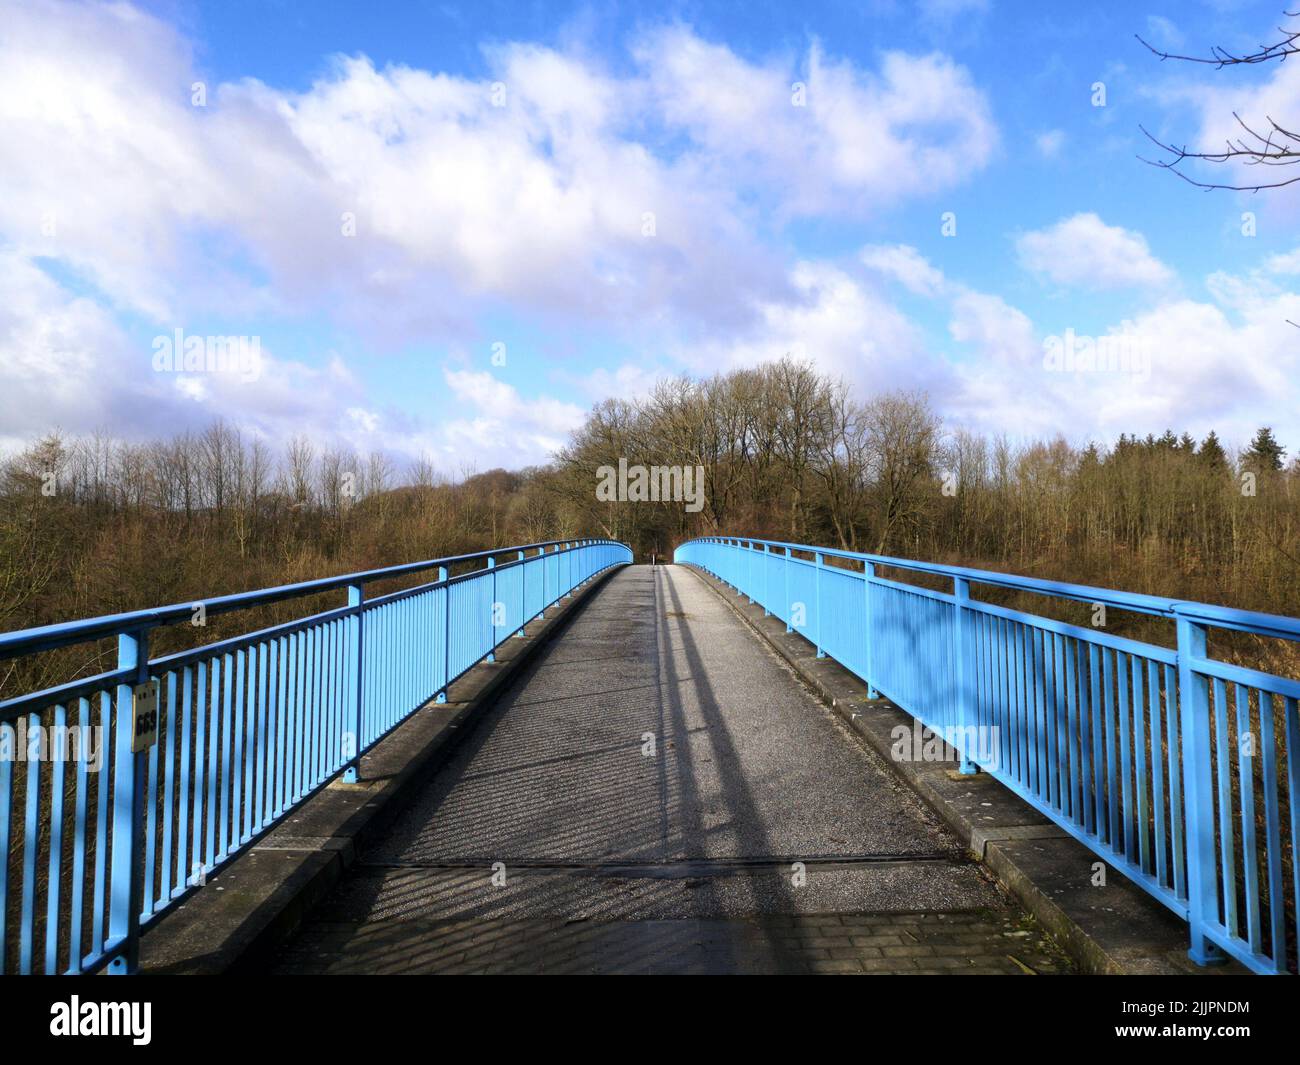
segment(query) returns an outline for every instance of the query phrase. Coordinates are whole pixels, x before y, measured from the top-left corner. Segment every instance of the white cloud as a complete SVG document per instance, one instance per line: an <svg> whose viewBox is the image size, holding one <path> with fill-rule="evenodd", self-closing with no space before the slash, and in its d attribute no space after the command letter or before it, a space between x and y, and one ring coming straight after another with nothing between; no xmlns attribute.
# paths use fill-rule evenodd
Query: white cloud
<svg viewBox="0 0 1300 1065"><path fill-rule="evenodd" d="M566 371L553 374L555 379L576 390L593 404L612 397L632 401L648 396L659 379L672 373L672 367L662 363L656 366L629 362L610 367L598 367L591 372L578 376Z"/></svg>
<svg viewBox="0 0 1300 1065"><path fill-rule="evenodd" d="M111 421L116 404L121 400L122 371L129 361L128 342L109 314L90 299L71 297L40 269L11 251L0 252L0 354L0 419L7 447L55 428L88 428ZM139 363L147 365L147 355L143 353Z"/></svg>
<svg viewBox="0 0 1300 1065"><path fill-rule="evenodd" d="M1065 132L1059 129L1054 129L1040 134L1035 141L1036 148L1044 158L1056 158L1065 142Z"/></svg>
<svg viewBox="0 0 1300 1065"><path fill-rule="evenodd" d="M919 326L879 291L830 262L812 260L795 263L789 281L799 294L798 300L766 303L760 307L760 323L735 340L681 346L673 352L680 364L694 373L707 373L769 362L788 356L811 362L828 375L846 380L866 396L891 389L926 389L936 393L944 390L952 374L942 359L928 352Z"/></svg>
<svg viewBox="0 0 1300 1065"><path fill-rule="evenodd" d="M1109 368L1064 372L1048 369L1045 333L1022 312L996 296L963 290L954 300L950 331L956 340L974 349L980 357L956 363L960 383L945 400L952 419L988 433L1112 440L1120 434L1188 430L1200 439L1213 428L1226 441L1246 441L1260 424L1288 425L1300 403L1300 348L1286 319L1300 320L1300 295L1268 285L1253 273L1244 277L1220 274L1207 279L1213 302L1179 299L1163 300L1106 329L1103 335L1131 340L1131 363Z"/></svg>
<svg viewBox="0 0 1300 1065"><path fill-rule="evenodd" d="M1085 212L1064 219L1052 226L1022 234L1017 241L1017 249L1022 265L1029 270L1058 284L1096 289L1163 285L1172 280L1173 272L1151 254L1145 239L1140 233L1105 224L1095 213Z"/></svg>
<svg viewBox="0 0 1300 1065"><path fill-rule="evenodd" d="M525 308L621 323L653 321L664 313L708 327L735 329L757 299L779 298L785 272L754 236L756 218L742 205L746 190L784 214L857 210L960 183L986 161L997 137L986 102L965 71L943 55L886 54L877 73L808 52L808 107L792 107L789 74L781 63L754 64L682 27L651 34L635 53L640 73L616 78L591 61L526 43L489 49L490 76L478 81L403 67L377 69L363 56L340 58L307 92L289 93L252 81L207 86L207 107L191 106L189 45L172 28L128 6L73 6L47 1L10 9L0 48L0 116L8 157L0 230L28 254L54 255L78 270L115 302L165 322L198 306L297 312L329 307L347 323L383 340L468 333L478 301L504 299ZM627 132L635 128L687 136L687 150L659 153ZM46 211L53 212L57 236L39 232ZM342 234L344 212L355 218L355 237ZM492 85L504 85L504 106L493 106Z"/></svg>
<svg viewBox="0 0 1300 1065"><path fill-rule="evenodd" d="M348 422L343 412L362 393L361 385L338 358L320 368L276 357L263 346L257 379L249 380L235 367L226 372L165 372L155 369L152 338L130 337L105 309L91 299L71 293L21 255L11 250L0 252L0 350L0 447L9 449L55 428L77 435L105 430L137 440L200 426L221 415L256 435L279 441L299 432L327 432L332 435Z"/></svg>
<svg viewBox="0 0 1300 1065"><path fill-rule="evenodd" d="M1300 347L1287 320L1300 321L1300 296L1251 273L1244 276L1217 274L1207 279L1210 301L1162 298L1102 331L1108 337L1133 338L1133 362L1110 368L1063 372L1051 369L1046 358L1048 330L1001 296L946 279L910 246L869 246L861 256L869 267L901 281L914 280L918 294L933 299L936 311L946 307L953 352L942 357L917 325L867 282L826 261L803 261L792 270L791 281L802 301L763 306L761 326L732 343L685 348L675 353L684 365L697 372L755 364L790 354L812 360L824 372L850 380L864 396L891 389L923 389L951 424L1023 439L1063 434L1072 439L1113 441L1119 434L1190 430L1198 439L1214 428L1227 441L1245 441L1260 424L1287 425L1300 405Z"/></svg>
<svg viewBox="0 0 1300 1065"><path fill-rule="evenodd" d="M6 194L0 203L0 232L27 254L58 257L119 305L165 322L204 306L247 311L332 309L346 323L385 340L469 331L477 300L506 299L525 307L615 321L652 319L665 311L726 326L744 314L753 290L772 295L782 272L742 225L725 186L703 181L693 160L660 157L620 132L643 101L637 79L611 80L590 64L530 45L505 45L490 53L493 74L480 82L401 67L378 70L364 57L342 58L305 93L286 93L253 81L207 86L207 107L191 107L189 45L170 27L125 5L77 6L44 2L8 9L0 51L0 128L4 130ZM506 85L506 107L494 107L490 88L497 79ZM654 237L642 233L646 211L657 216ZM344 212L355 217L355 237L342 234Z"/></svg>
<svg viewBox="0 0 1300 1065"><path fill-rule="evenodd" d="M651 34L635 53L647 73L652 94L666 122L683 128L731 182L744 173L759 175L768 186L782 189L781 209L792 215L875 212L884 204L955 186L988 163L999 138L986 99L964 68L938 52L920 57L892 51L884 55L877 73L826 57L818 45L811 46L796 74L790 62L749 63L724 46L710 44L682 27ZM797 82L807 89L800 103L792 86Z"/></svg>
<svg viewBox="0 0 1300 1065"><path fill-rule="evenodd" d="M473 412L470 416L455 418L443 424L436 435L436 449L448 455L471 454L481 469L494 466L516 467L543 461L564 444L569 434L581 425L585 415L584 408L547 397L523 397L515 387L485 371L445 370L444 378L459 407L467 407Z"/></svg>
<svg viewBox="0 0 1300 1065"><path fill-rule="evenodd" d="M1140 235L1081 213L1017 240L1023 265L1055 284L1099 289L1131 286L1156 296L1127 325L1156 339L1150 380L1043 372L1041 328L1003 298L952 281L908 244L866 246L856 264L937 303L956 351L946 360L862 269L813 260L784 263L773 233L789 217L857 218L963 182L993 157L999 137L984 94L949 56L886 53L874 69L826 56L817 45L800 55L747 59L680 26L642 36L631 72L614 73L589 57L516 42L487 51L488 75L477 80L342 57L303 93L249 81L209 85L207 108L190 106L191 46L174 29L129 7L35 3L5 6L0 48L0 292L0 419L9 444L49 429L169 432L220 414L270 438L305 432L402 453L431 452L446 469L541 462L582 419L582 408L469 368L443 371L452 416L436 420L394 410L369 395L362 370L326 353L314 365L264 352L264 373L251 385L227 376L157 375L129 320L161 332L216 316L251 334L263 316L335 315L374 348L416 337L435 346L473 336L485 310L519 313L547 329L576 321L641 344L655 359L586 374L554 372L555 386L590 399L644 393L660 364L704 373L796 353L870 391L919 386L956 417L991 430L1109 432L1212 427L1238 439L1263 420L1283 425L1297 407L1299 298L1275 282L1300 269L1300 254L1273 257L1262 274L1211 277L1207 302L1160 298L1173 276ZM1205 114L1300 112L1300 76L1281 68L1244 96L1204 96ZM1038 138L1045 155L1063 146L1054 129ZM806 108L792 105L791 81L806 83ZM355 214L357 236L341 235L341 213ZM494 81L506 86L506 107L492 106ZM654 237L643 235L644 213L655 214Z"/></svg>
<svg viewBox="0 0 1300 1065"><path fill-rule="evenodd" d="M1290 252L1272 255L1266 262L1265 267L1269 272L1289 275L1300 274L1300 248Z"/></svg>
<svg viewBox="0 0 1300 1065"><path fill-rule="evenodd" d="M488 74L478 80L398 66L378 69L364 56L338 57L306 92L288 92L253 80L206 84L206 107L191 104L191 84L204 79L181 32L127 4L86 5L36 0L5 7L0 47L0 151L5 152L0 237L33 299L5 310L9 345L0 364L0 392L27 398L6 424L17 434L50 425L137 427L128 398L159 404L170 425L233 412L256 432L303 431L448 444L369 402L355 373L336 359L317 367L273 358L255 388L213 378L159 378L140 369L117 321L126 314L163 334L213 317L252 335L265 315L332 318L377 350L411 341L458 343L475 334L482 314L505 307L549 326L579 320L586 326L693 342L816 323L809 300L852 300L829 279L793 275L764 237L785 218L822 212L857 214L963 181L987 161L998 140L986 99L963 68L944 55L886 54L875 71L810 50L801 62L808 107L792 106L790 57L751 61L680 26L643 36L630 73L612 74L589 56L511 42L487 49ZM571 410L550 414L525 433L528 455L561 438ZM491 413L453 423L466 446L496 423ZM31 368L60 358L69 377L20 390L42 376ZM593 389L645 387L625 369ZM113 378L114 390L85 391L94 373ZM456 377L464 402L474 401L474 381ZM886 330L899 322L882 302L878 315ZM505 107L493 105L496 82L505 86ZM55 263L57 283L34 264ZM550 400L519 399L544 411Z"/></svg>
<svg viewBox="0 0 1300 1065"><path fill-rule="evenodd" d="M944 286L944 274L932 265L913 246L901 245L870 245L863 248L859 255L861 262L869 268L895 280L917 295L936 296Z"/></svg>
<svg viewBox="0 0 1300 1065"><path fill-rule="evenodd" d="M1158 48L1163 49L1180 48L1184 42L1184 35L1172 21L1166 17L1158 15L1148 15L1147 20L1149 43Z"/></svg>
<svg viewBox="0 0 1300 1065"><path fill-rule="evenodd" d="M1035 360L1040 350L1031 320L1022 312L1009 304L999 296L967 289L960 292L953 301L949 330L954 340L976 347L988 363L1010 363L1021 367Z"/></svg>

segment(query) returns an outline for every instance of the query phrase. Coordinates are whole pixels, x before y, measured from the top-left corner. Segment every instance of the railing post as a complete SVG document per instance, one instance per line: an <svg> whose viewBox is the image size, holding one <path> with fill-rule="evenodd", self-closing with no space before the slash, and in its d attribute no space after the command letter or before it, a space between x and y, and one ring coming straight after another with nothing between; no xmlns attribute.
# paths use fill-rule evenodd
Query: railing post
<svg viewBox="0 0 1300 1065"><path fill-rule="evenodd" d="M118 668L133 671L130 680L119 684L117 690L114 750L113 811L111 853L110 907L108 938L118 943L105 971L114 975L135 974L139 960L139 927L143 893L142 876L136 871L140 868L143 843L143 815L145 751L134 752L134 688L149 681L147 629L118 634ZM107 786L107 779L101 779L100 787Z"/></svg>
<svg viewBox="0 0 1300 1065"><path fill-rule="evenodd" d="M864 668L868 699L879 699L879 692L874 684L874 641L872 629L872 580L875 575L875 566L873 562L864 560L864 594L865 658Z"/></svg>
<svg viewBox="0 0 1300 1065"><path fill-rule="evenodd" d="M793 633L793 627L791 623L793 618L793 605L790 600L790 584L789 580L791 560L791 550L788 546L784 548L785 560L783 568L785 589L786 625L786 633Z"/></svg>
<svg viewBox="0 0 1300 1065"><path fill-rule="evenodd" d="M954 643L958 728L961 741L959 770L962 774L971 775L979 772L979 768L970 755L970 750L975 741L976 708L973 688L974 673L969 660L973 645L967 630L969 593L969 580L962 577L954 577Z"/></svg>
<svg viewBox="0 0 1300 1065"><path fill-rule="evenodd" d="M822 658L826 657L822 643L823 625L822 619L821 600L822 571L824 567L824 555L820 552L815 552L815 599L816 621L816 658Z"/></svg>
<svg viewBox="0 0 1300 1065"><path fill-rule="evenodd" d="M364 583L348 585L347 606L356 608L356 612L350 617L352 672L351 715L351 742L346 732L343 737L345 755L350 759L343 773L343 783L357 784L360 779L360 751L362 743L363 687L363 621Z"/></svg>
<svg viewBox="0 0 1300 1065"><path fill-rule="evenodd" d="M1215 830L1213 805L1208 680L1196 674L1192 663L1207 656L1207 627L1178 614L1175 606L1180 727L1182 735L1182 773L1184 788L1188 898L1190 937L1189 958L1201 965L1222 964L1227 956L1205 934L1206 923L1218 920L1219 904L1216 880ZM1227 737L1219 737L1219 743L1227 742Z"/></svg>
<svg viewBox="0 0 1300 1065"><path fill-rule="evenodd" d="M520 595L520 627L514 636L521 638L525 636L526 614L526 552L520 549L517 553L517 558L520 563L519 567L521 588Z"/></svg>
<svg viewBox="0 0 1300 1065"><path fill-rule="evenodd" d="M448 699L448 693L450 678L450 585L445 584L448 578L448 569L441 565L438 569L438 582L444 582L444 621L443 644L443 683L440 690L435 697L435 703L446 703Z"/></svg>
<svg viewBox="0 0 1300 1065"><path fill-rule="evenodd" d="M770 545L765 543L763 546L763 558L762 562L764 577L763 610L763 616L767 617L770 613L767 605L770 601Z"/></svg>
<svg viewBox="0 0 1300 1065"><path fill-rule="evenodd" d="M489 609L489 618L491 634L491 648L486 657L486 662L495 662L496 628L495 620L497 599L496 594L497 580L495 572L495 557L490 555L487 559L487 569L491 571L491 589Z"/></svg>

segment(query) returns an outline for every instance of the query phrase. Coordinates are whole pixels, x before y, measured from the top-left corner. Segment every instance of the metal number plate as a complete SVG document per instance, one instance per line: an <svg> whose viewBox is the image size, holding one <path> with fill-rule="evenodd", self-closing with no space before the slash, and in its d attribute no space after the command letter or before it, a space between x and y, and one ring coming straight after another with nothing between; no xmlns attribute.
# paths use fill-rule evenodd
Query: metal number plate
<svg viewBox="0 0 1300 1065"><path fill-rule="evenodd" d="M138 753L147 749L157 742L158 727L159 686L157 681L151 680L135 687L133 693L132 716L133 716L132 751Z"/></svg>

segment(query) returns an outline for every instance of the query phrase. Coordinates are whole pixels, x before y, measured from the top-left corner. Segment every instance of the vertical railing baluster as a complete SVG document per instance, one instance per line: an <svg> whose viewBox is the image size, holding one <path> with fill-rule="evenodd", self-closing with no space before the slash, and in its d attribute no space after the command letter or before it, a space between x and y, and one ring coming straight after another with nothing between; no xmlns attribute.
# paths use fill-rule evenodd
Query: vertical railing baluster
<svg viewBox="0 0 1300 1065"><path fill-rule="evenodd" d="M1184 762L1182 772L1186 810L1188 900L1191 943L1188 955L1199 964L1205 965L1223 962L1226 956L1206 935L1207 924L1217 923L1219 910L1215 873L1215 838L1210 755L1211 744L1208 680L1195 672L1194 663L1205 658L1207 650L1206 627L1178 614L1175 606L1177 640L1179 703L1183 742L1182 750ZM1216 738L1219 744L1226 743L1226 735Z"/></svg>
<svg viewBox="0 0 1300 1065"><path fill-rule="evenodd" d="M788 546L784 548L785 561L783 566L784 572L785 596L784 607L787 633L793 632L793 605L790 599L790 580L791 550Z"/></svg>
<svg viewBox="0 0 1300 1065"><path fill-rule="evenodd" d="M816 658L826 658L823 642L822 597L822 571L824 567L824 555L820 552L814 552L815 560L814 571L815 593L816 627Z"/></svg>
<svg viewBox="0 0 1300 1065"><path fill-rule="evenodd" d="M45 976L57 974L61 863L63 847L64 819L64 758L69 748L61 752L52 747L49 752L52 776L50 794L48 864L46 884L47 899L46 916L46 943L44 969ZM62 703L54 706L54 727L60 731L66 724L66 708ZM7 860L7 851L2 851L0 860Z"/></svg>
<svg viewBox="0 0 1300 1065"><path fill-rule="evenodd" d="M107 971L112 974L132 974L138 969L141 880L136 871L140 863L143 839L143 792L144 752L133 752L133 702L135 685L148 682L148 646L147 629L118 634L118 669L131 671L130 680L118 684L114 731L113 812L109 923L109 940L116 943L113 956L108 962Z"/></svg>
<svg viewBox="0 0 1300 1065"><path fill-rule="evenodd" d="M1255 777L1254 766L1259 739L1252 726L1249 689L1237 682L1234 686L1234 704L1236 711L1238 758L1238 791L1240 810L1240 834L1245 896L1247 941L1252 953L1259 953L1262 933L1261 919L1255 802Z"/></svg>
<svg viewBox="0 0 1300 1065"><path fill-rule="evenodd" d="M769 544L763 543L762 548L761 562L763 573L763 590L762 605L764 618L770 615L770 577L771 561Z"/></svg>
<svg viewBox="0 0 1300 1065"><path fill-rule="evenodd" d="M343 782L355 784L360 781L360 752L362 743L363 677L364 648L363 641L364 583L358 582L348 586L347 606L354 611L349 616L350 691L348 701L348 720L352 731L350 743L346 731L342 738L344 754L348 759L343 775Z"/></svg>
<svg viewBox="0 0 1300 1065"><path fill-rule="evenodd" d="M178 772L175 761L177 716L176 708L177 674L175 670L168 672L167 699L167 743L164 761L166 768L164 775L162 857L157 902L159 908L164 907L170 899L173 882L173 838L175 834L174 807L173 799L175 783ZM185 834L182 826L179 834Z"/></svg>
<svg viewBox="0 0 1300 1065"><path fill-rule="evenodd" d="M203 865L203 822L205 767L207 747L206 731L207 683L207 664L204 659L197 663L195 689L195 746L193 778L194 795L193 808L192 860L185 870L187 885L196 880L196 873Z"/></svg>
<svg viewBox="0 0 1300 1065"><path fill-rule="evenodd" d="M220 806L218 848L214 862L222 860L227 855L228 845L229 813L231 794L232 709L232 683L233 671L232 656L228 653L223 656L222 674L224 685L220 699L221 717L221 767L219 788Z"/></svg>
<svg viewBox="0 0 1300 1065"><path fill-rule="evenodd" d="M863 573L864 585L865 677L868 699L879 699L879 692L875 684L873 623L872 610L872 583L875 576L875 565L872 561L864 560L864 569Z"/></svg>
<svg viewBox="0 0 1300 1065"><path fill-rule="evenodd" d="M450 622L451 586L445 583L448 579L448 572L447 567L441 565L438 569L438 580L443 584L443 598L444 604L442 642L442 673L440 689L435 698L436 703L446 703L448 698L448 691L450 680Z"/></svg>
<svg viewBox="0 0 1300 1065"><path fill-rule="evenodd" d="M144 875L141 902L144 909L142 918L152 909L153 889L155 871L157 828L158 746L156 742L150 747L147 758L147 769L145 777L145 797L144 804L146 821L144 835ZM161 692L159 692L159 722L161 718Z"/></svg>
<svg viewBox="0 0 1300 1065"><path fill-rule="evenodd" d="M261 644L258 656L259 676L259 689L257 725L258 751L256 769L256 804L254 812L254 832L259 831L265 824L265 811L267 807L267 771L273 748L269 738L269 730L271 719L270 697L273 689L275 672L271 663L274 641L266 641Z"/></svg>
<svg viewBox="0 0 1300 1065"><path fill-rule="evenodd" d="M1262 771L1262 800L1264 804L1265 830L1265 856L1267 864L1269 919L1269 949L1274 973L1285 973L1287 969L1287 948L1285 926L1285 899L1283 889L1283 861L1279 805L1278 755L1274 719L1274 695L1259 688L1258 699Z"/></svg>
<svg viewBox="0 0 1300 1065"><path fill-rule="evenodd" d="M521 550L517 552L517 557L520 588L520 611L519 618L520 624L515 636L521 638L525 636L525 629L527 618L526 578L527 568L525 551Z"/></svg>
<svg viewBox="0 0 1300 1065"><path fill-rule="evenodd" d="M495 569L495 556L487 556L487 567L490 572L489 622L489 643L490 649L486 657L486 662L495 662L496 634L495 616L497 600L497 577Z"/></svg>
<svg viewBox="0 0 1300 1065"><path fill-rule="evenodd" d="M93 875L92 928L91 956L98 956L104 946L104 933L109 826L108 803L109 788L107 759L110 753L104 749L112 732L112 697L109 690L100 690L99 695L99 712L101 747L104 752L96 782L95 862Z"/></svg>
<svg viewBox="0 0 1300 1065"><path fill-rule="evenodd" d="M1296 855L1300 855L1300 700L1287 696L1284 703L1285 739L1287 768L1287 797L1290 816L1290 842L1292 858L1292 896L1300 907L1300 861L1296 861Z"/></svg>
<svg viewBox="0 0 1300 1065"><path fill-rule="evenodd" d="M973 664L970 660L971 641L967 629L969 593L969 580L963 577L954 577L954 591L953 640L956 682L958 731L961 738L959 771L963 774L976 774L979 767L971 757L970 749L973 743L974 722L976 718L973 693Z"/></svg>
<svg viewBox="0 0 1300 1065"><path fill-rule="evenodd" d="M89 760L84 750L76 768L74 823L70 901L70 923L67 974L80 973L82 963L84 895L86 876L85 871ZM7 789L0 774L0 817L4 817L0 829L0 855L8 855L7 838L8 820ZM83 696L78 701L78 723L82 730L81 735L82 743L90 734L92 715L90 700ZM4 871L0 869L0 914L5 913L4 898ZM101 738L96 745L100 765L96 768L102 771L104 754ZM3 973L3 958L0 958L0 973ZM5 765L0 765L1 775Z"/></svg>
<svg viewBox="0 0 1300 1065"><path fill-rule="evenodd" d="M19 949L19 974L30 975L33 971L33 962L36 915L37 865L40 836L40 792L42 763L39 758L25 759L25 805L21 843L22 861ZM40 716L31 712L27 717L28 735L38 735L41 727ZM6 852L1 858L7 863L10 855Z"/></svg>
<svg viewBox="0 0 1300 1065"><path fill-rule="evenodd" d="M234 700L230 707L233 723L233 759L231 769L231 818L230 837L225 848L228 853L239 846L244 796L242 784L243 776L243 761L245 753L244 736L245 731L244 724L246 711L244 698L246 686L248 650L235 653L236 678L234 688Z"/></svg>
<svg viewBox="0 0 1300 1065"><path fill-rule="evenodd" d="M0 925L7 929L9 890L9 859L10 849L13 765L14 759L0 757ZM16 730L7 722L0 722L0 744L11 751L16 745ZM6 948L0 943L0 975L6 975ZM71 965L75 969L79 960L77 953L78 948L74 942Z"/></svg>
<svg viewBox="0 0 1300 1065"><path fill-rule="evenodd" d="M274 774L272 780L272 792L274 799L272 806L272 816L278 818L283 812L285 804L285 790L287 757L286 752L289 741L289 701L291 694L289 680L290 674L289 641L282 637L276 640L277 646L276 747Z"/></svg>

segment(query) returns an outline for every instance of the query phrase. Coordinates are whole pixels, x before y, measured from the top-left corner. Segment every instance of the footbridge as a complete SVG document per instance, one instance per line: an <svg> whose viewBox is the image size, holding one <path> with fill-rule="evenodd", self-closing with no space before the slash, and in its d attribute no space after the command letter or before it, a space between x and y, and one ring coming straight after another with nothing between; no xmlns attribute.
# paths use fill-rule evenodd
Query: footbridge
<svg viewBox="0 0 1300 1065"><path fill-rule="evenodd" d="M115 668L0 702L0 966L14 973L222 971L248 964L275 972L957 972L984 973L1296 971L1298 681L1236 664L1210 635L1290 642L1300 639L1300 620L806 545L709 537L678 546L673 565L636 564L625 544L574 539L496 550L0 635L3 659L115 646ZM149 651L161 631L214 617L297 603L306 616L163 655ZM1155 617L1168 641L1144 643L1068 617L1062 603L1095 620L1109 610Z"/></svg>

